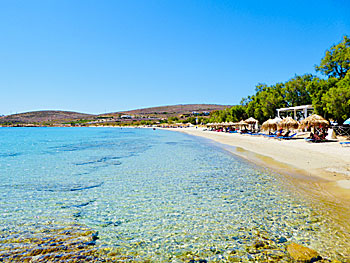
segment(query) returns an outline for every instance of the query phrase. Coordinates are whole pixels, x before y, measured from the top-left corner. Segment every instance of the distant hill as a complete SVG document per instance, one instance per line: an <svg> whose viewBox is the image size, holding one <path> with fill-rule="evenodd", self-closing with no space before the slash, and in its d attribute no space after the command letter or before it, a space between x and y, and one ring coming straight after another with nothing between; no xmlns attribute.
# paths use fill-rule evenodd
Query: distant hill
<svg viewBox="0 0 350 263"><path fill-rule="evenodd" d="M118 122L123 123L132 121L129 119L127 120L120 117L123 115L131 115L133 116L132 120L158 120L176 116L182 118L194 115L194 112L201 114L206 113L206 117L211 111L221 110L232 106L229 105L203 104L186 104L184 105L176 105L153 107L140 109L95 115L66 111L35 111L10 115L0 117L0 125L17 126L23 124L36 124L45 125L50 124L54 125L71 122L83 124L100 124L110 122Z"/></svg>
<svg viewBox="0 0 350 263"><path fill-rule="evenodd" d="M53 122L59 122L75 120L82 119L86 119L95 117L95 115L86 114L82 113L66 111L31 111L33 112L29 112L16 114L0 117L0 123L4 123L8 122L13 123L32 123Z"/></svg>
<svg viewBox="0 0 350 263"><path fill-rule="evenodd" d="M117 114L140 115L146 115L158 117L163 117L176 116L184 114L189 114L193 112L210 112L218 110L222 110L229 107L233 106L229 105L205 104L179 104L181 105L176 105L162 106L146 108L131 110L112 113L104 114L102 115L108 115L112 116Z"/></svg>

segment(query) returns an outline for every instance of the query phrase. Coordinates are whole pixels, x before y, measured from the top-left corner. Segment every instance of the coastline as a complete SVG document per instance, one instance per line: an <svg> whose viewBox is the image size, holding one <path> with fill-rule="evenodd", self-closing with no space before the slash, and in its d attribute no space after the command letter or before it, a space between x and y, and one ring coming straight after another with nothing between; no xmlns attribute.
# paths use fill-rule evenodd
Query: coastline
<svg viewBox="0 0 350 263"><path fill-rule="evenodd" d="M58 254L69 257L83 256L99 258L110 260L130 258L128 247L123 251L106 247L104 248L99 246L99 241L95 244L99 231L101 240L108 237L110 232L109 227L115 232L115 226L119 229L135 229L135 221L130 222L128 227L129 221L122 216L122 212L118 214L118 221L108 221L113 217L114 213L122 203L118 202L110 202L115 204L115 209L105 209L111 212L110 216L97 217L94 208L88 207L103 204L107 204L111 208L109 200L127 200L126 204L136 202L131 206L133 210L139 203L144 205L145 209L140 210L142 216L142 211L146 211L149 216L154 209L148 209L151 203L145 202L143 196L140 200L137 196L142 195L144 188L148 192L154 189L155 196L155 200L163 200L159 197L159 193L164 193L165 200L171 200L171 204L176 204L185 201L185 204L192 201L191 205L185 205L185 210L172 208L168 211L160 205L161 211L165 211L165 217L159 216L158 212L155 213L156 223L159 218L165 218L174 211L175 221L179 214L176 211L184 211L184 218L192 218L187 215L193 215L194 219L198 218L198 215L202 215L202 210L197 211L197 208L209 208L212 210L204 210L205 219L197 224L200 233L209 226L214 226L215 231L217 229L225 241L231 242L230 246L234 247L235 251L244 251L244 253L234 255L237 259L242 257L248 253L251 257L255 257L262 260L264 256L271 252L271 255L281 257L282 255L288 258L290 257L288 247L293 244L297 245L300 244L305 245L307 249L315 249L320 255L326 259L337 258L338 256L342 258L347 258L348 253L343 253L343 251L348 251L346 240L350 238L350 231L345 227L338 227L337 220L332 220L339 215L334 210L328 209L315 209L310 204L306 198L299 198L303 196L297 194L296 199L291 198L283 198L295 187L288 182L284 183L284 176L279 173L271 173L270 169L265 167L274 167L283 171L287 174L291 171L291 178L296 178L299 184L301 179L308 176L299 174L298 170L292 171L292 167L279 162L270 157L258 154L241 147L232 146L204 138L207 133L200 130L193 129L193 132L200 131L205 135L196 138L191 136L197 136L186 132L192 129L170 129L170 131L180 132L185 132L185 135L167 132L147 131L146 133L155 138L162 134L160 137L160 144L151 144L160 146L160 151L162 158L157 157L153 159L149 159L143 155L138 159L128 160L123 160L123 165L114 169L113 159L110 155L110 147L103 147L108 151L99 153L102 156L96 155L96 151L89 151L90 155L85 155L86 163L79 159L69 158L69 163L77 163L75 173L70 166L68 174L80 176L85 181L89 174L84 169L90 170L91 161L99 165L103 159L111 163L114 170L123 167L137 171L141 174L148 173L152 177L146 177L145 183L138 183L142 177L132 176L136 180L130 181L129 173L122 170L118 172L118 178L114 182L119 183L127 185L130 183L134 186L128 188L137 195L132 194L128 197L124 195L118 197L111 194L115 188L115 184L104 184L107 190L105 196L98 191L88 189L92 185L83 183L82 187L78 188L73 186L61 184L57 180L58 186L44 183L39 187L51 196L51 191L45 191L45 189L58 189L57 196L61 194L68 197L67 199L61 197L59 205L61 213L58 214L69 215L69 218L74 218L74 222L79 223L80 213L86 218L91 218L93 223L93 227L86 225L72 225L72 232L67 225L62 225L68 229L67 242L69 255L64 254L66 250L61 251L59 247L55 248L56 239L61 233L59 228L56 230L50 226L50 231L38 231L37 239L30 241L24 239L19 257L27 256L32 256L33 251L38 251L37 245L44 248L37 257L51 259ZM105 146L105 139L108 138L112 141L119 141L119 137L109 136L115 132L111 130L106 132L106 130L100 131L97 129L88 130L84 128L86 132L92 133L92 138L96 138L96 132L102 135L103 146ZM71 148L75 150L74 144L58 140L56 145L48 145L49 148L56 152L61 149L63 153L67 153L67 149ZM161 161L154 167L158 169L161 167L166 169L160 170L160 174L164 174L168 176L153 177L154 169L144 169L144 164L154 164L156 159ZM81 235L81 239L83 244L76 242L80 248L76 249L75 243L71 246L70 241L77 238L80 241L79 233L75 236L74 228L85 230ZM183 253L186 262L191 260L197 256L197 250L190 250ZM176 183L181 187L174 187L176 195L167 191L161 186ZM264 250L257 250L255 244L257 239L264 239ZM164 234L163 227L163 223L168 222L172 226L174 222L173 217L170 221L162 220L159 233L162 238ZM243 142L252 136L233 134L226 134L240 139ZM304 181L313 184L318 184L321 180L312 176ZM11 247L7 250L0 250L0 258L2 253L10 256L13 251ZM246 161L242 158L232 158L225 151L239 155L249 160ZM225 161L216 165L215 160L216 156L222 156ZM161 177L165 179L166 184L161 184L158 186L154 187L156 181L160 180ZM52 233L52 242L47 242L43 245L41 238L48 238ZM252 172L249 177L245 177L244 167L248 167ZM182 143L176 144L178 136L181 142L190 141L191 148L185 143L185 149ZM136 134L135 137L129 138L131 145L135 145L135 140L140 136ZM143 246L138 246L141 248L136 256L142 257L144 254ZM274 183L269 184L268 182L274 182L276 178L282 178L282 183L278 182L274 188ZM115 147L115 156L121 145L107 144ZM107 177L108 173L101 171L106 176L105 181L109 178L114 178L115 174L111 172L111 177ZM53 205L44 205L49 208L56 207L57 202L53 199L49 199L54 201ZM86 143L90 146L91 140L82 135ZM34 136L40 143L45 136ZM176 163L176 155L182 156L181 162ZM18 239L8 239L9 244L16 243ZM262 227L261 229L252 227L258 222ZM157 147L151 147L152 151L145 151L154 156L155 152L151 152ZM228 238L232 232L237 230L239 231L232 236L235 238ZM170 166L166 168L164 160L166 161L170 160ZM222 133L209 132L212 136L224 134ZM249 162L255 162L262 165L247 165ZM71 189L79 189L79 192L73 191L61 191ZM69 136L71 132L64 129L59 132L66 132ZM184 190L182 187L186 182L190 183ZM226 186L230 189L236 189L232 192L226 191ZM271 236L269 231L264 234L264 229L271 229ZM324 212L322 211L326 211L326 217L319 217ZM262 236L255 230L257 229L262 230ZM259 170L265 170L269 173L260 173ZM214 220L206 219L210 214ZM56 250L54 253L49 252L51 248ZM50 154L47 154L54 160L57 159ZM333 244L337 244L337 248L333 250ZM198 159L201 166L195 165ZM15 170L20 168L20 166L13 166ZM175 243L170 239L167 244ZM74 133L81 134L81 132L74 130ZM182 193L187 193L184 200ZM154 199L146 196L148 201ZM189 226L195 225L191 220ZM227 224L220 225L221 222L227 222ZM74 180L79 181L78 178L74 176ZM278 241L280 237L284 239L280 242ZM43 129L42 131L44 135L47 132ZM100 231L105 228L108 232ZM209 172L202 172L209 168ZM154 177L157 180L148 180ZM180 195L177 189L181 188ZM69 196L68 193L73 193L73 196ZM287 232L280 229L289 229ZM241 235L245 232L250 235ZM200 169L192 169L195 167L200 167ZM95 173L92 178L97 178ZM125 218L130 218L127 213ZM220 215L224 220L220 221ZM251 240L245 237L251 236ZM138 238L135 244L139 244ZM56 161L51 164L57 165ZM252 205L246 206L247 202ZM160 248L156 245L151 247ZM23 148L20 143L18 147ZM215 199L211 194L213 191ZM45 235L39 236L41 232ZM101 145L96 141L97 146ZM223 188L216 188L221 185ZM213 200L220 200L218 203ZM226 232L223 234L220 229ZM127 230L122 232L130 233ZM152 234L152 241L155 234ZM214 250L208 253L215 253ZM9 135L13 135L8 130ZM73 137L73 142L77 139ZM169 182L169 178L173 178L170 182ZM202 205L207 203L207 207ZM29 219L36 218L30 216ZM20 231L18 235L23 235ZM207 244L205 239L203 244ZM33 261L37 258L33 256ZM138 133L136 131L130 134ZM67 135L63 138L69 138ZM78 153L73 156L79 156ZM239 176L243 179L241 182ZM102 196L107 198L103 200ZM143 220L140 220L142 226ZM237 246L234 244L237 240ZM237 200L238 204L234 205ZM204 258L203 254L199 255ZM240 239L242 243L238 243ZM21 262L20 258L17 262ZM46 145L46 140L43 144ZM81 140L78 145L81 145ZM86 149L83 146L82 150ZM88 251L84 250L87 247ZM129 127L126 129L136 127ZM284 187L277 187L282 185ZM33 190L37 191L35 187ZM299 230L301 230L299 237ZM127 151L130 150L126 147ZM97 148L93 146L93 149ZM121 191L115 191L120 193ZM331 240L335 242L329 242ZM245 190L250 189L250 191ZM153 224L148 225L153 226Z"/></svg>
<svg viewBox="0 0 350 263"><path fill-rule="evenodd" d="M208 131L204 131L200 128L193 128L168 128L165 130L180 132L194 136L198 136L218 143L222 148L249 161L254 163L261 167L266 167L286 176L288 179L302 194L307 195L316 201L327 207L327 213L331 213L338 223L350 232L350 149L346 147L342 147L338 142L322 143L317 144L313 143L308 143L303 140L283 140L270 139L259 136L244 135L235 133L227 133Z"/></svg>

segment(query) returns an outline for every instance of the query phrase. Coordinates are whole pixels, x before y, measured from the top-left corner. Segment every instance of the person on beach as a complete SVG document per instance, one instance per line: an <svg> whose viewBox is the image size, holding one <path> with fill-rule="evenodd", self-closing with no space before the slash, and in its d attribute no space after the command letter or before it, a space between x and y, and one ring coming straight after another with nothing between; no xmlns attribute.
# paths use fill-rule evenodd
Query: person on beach
<svg viewBox="0 0 350 263"><path fill-rule="evenodd" d="M281 127L277 133L277 136L282 136L283 129Z"/></svg>
<svg viewBox="0 0 350 263"><path fill-rule="evenodd" d="M289 129L288 132L287 130L285 134L283 134L283 137L288 137L290 133Z"/></svg>

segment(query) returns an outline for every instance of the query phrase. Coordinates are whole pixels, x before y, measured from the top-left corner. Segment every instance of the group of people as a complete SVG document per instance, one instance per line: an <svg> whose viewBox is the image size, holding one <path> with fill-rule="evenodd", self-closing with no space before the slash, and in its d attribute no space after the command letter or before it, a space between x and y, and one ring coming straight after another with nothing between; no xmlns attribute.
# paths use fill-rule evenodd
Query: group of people
<svg viewBox="0 0 350 263"><path fill-rule="evenodd" d="M311 132L309 138L311 140L316 142L320 142L326 140L326 136L328 135L326 128L319 128L321 129L316 129L314 133Z"/></svg>
<svg viewBox="0 0 350 263"><path fill-rule="evenodd" d="M327 130L327 128L323 127L322 127L318 129L315 129L315 131L310 133L310 135L307 139L308 141L317 142L321 142L326 140L326 136L328 135ZM284 132L283 128L281 128L274 132L275 133L269 132L270 137L271 135L281 138L279 137L287 138L290 136L291 131L289 130L288 130ZM235 128L231 127L217 127L219 128L214 128L210 129L213 131L222 132L228 132L232 133L233 132L237 132ZM253 132L249 130L245 127L239 131L243 134Z"/></svg>
<svg viewBox="0 0 350 263"><path fill-rule="evenodd" d="M283 129L281 128L277 131L276 135L279 137L288 137L290 133L290 130L288 130L284 133L283 134Z"/></svg>

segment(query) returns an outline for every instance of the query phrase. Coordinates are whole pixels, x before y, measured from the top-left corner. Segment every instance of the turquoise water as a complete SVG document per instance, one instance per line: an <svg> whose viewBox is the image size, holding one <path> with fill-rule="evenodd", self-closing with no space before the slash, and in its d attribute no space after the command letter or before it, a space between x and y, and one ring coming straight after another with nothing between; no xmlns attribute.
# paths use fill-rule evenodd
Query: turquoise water
<svg viewBox="0 0 350 263"><path fill-rule="evenodd" d="M98 232L99 237L95 246L102 249L106 248L119 251L114 257L118 260L128 255L130 261L147 260L154 262L182 262L193 258L220 262L234 258L244 261L252 260L260 254L249 251L257 240L267 240L272 254L285 254L285 245L292 241L316 249L323 257L344 259L349 251L343 235L323 218L314 206L290 188L281 175L262 170L206 141L180 133L159 130L107 128L0 128L0 230L4 233L25 233L48 226L57 228L74 224L84 226ZM7 239L5 234L0 237Z"/></svg>

